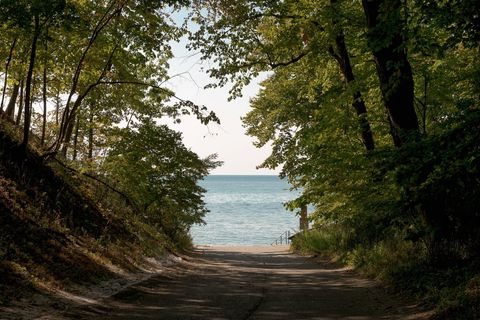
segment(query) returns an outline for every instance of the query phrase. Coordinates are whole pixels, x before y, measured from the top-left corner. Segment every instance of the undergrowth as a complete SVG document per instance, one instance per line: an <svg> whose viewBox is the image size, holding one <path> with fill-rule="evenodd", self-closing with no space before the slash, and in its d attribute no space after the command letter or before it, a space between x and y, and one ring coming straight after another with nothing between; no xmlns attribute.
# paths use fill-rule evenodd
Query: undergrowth
<svg viewBox="0 0 480 320"><path fill-rule="evenodd" d="M134 206L127 204L124 198L101 184L65 169L54 162L48 162L40 156L38 146L30 147L25 151L18 149L18 136L8 124L0 120L0 203L0 307L23 299L27 299L37 292L59 302L54 290L82 286L86 288L106 280L119 279L130 273L143 272L150 267L151 258L163 259L168 252L186 249L191 246L191 240L186 233L182 239L171 239L162 229L147 223Z"/></svg>
<svg viewBox="0 0 480 320"><path fill-rule="evenodd" d="M321 256L355 268L365 275L379 280L392 286L401 292L425 302L429 306L435 309L434 319L479 319L480 309L480 260L464 261L453 261L449 264L441 266L433 264L428 261L428 253L424 245L407 240L400 237L394 237L371 244L354 243L352 239L354 235L352 230L342 225L330 225L299 234L293 240L292 249L303 254L316 254Z"/></svg>

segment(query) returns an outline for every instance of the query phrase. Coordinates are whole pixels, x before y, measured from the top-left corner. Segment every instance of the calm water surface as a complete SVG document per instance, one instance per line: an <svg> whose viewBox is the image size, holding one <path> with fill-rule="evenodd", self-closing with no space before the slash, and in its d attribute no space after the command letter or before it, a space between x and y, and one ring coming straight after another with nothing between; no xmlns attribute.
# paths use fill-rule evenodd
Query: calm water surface
<svg viewBox="0 0 480 320"><path fill-rule="evenodd" d="M191 232L195 244L240 245L270 244L284 231L298 228L298 219L293 213L288 211L283 207L283 203L296 197L296 193L290 191L288 183L275 176L213 176L208 177L200 183L207 191L205 198L206 205L210 212L205 216L206 225L192 227Z"/></svg>

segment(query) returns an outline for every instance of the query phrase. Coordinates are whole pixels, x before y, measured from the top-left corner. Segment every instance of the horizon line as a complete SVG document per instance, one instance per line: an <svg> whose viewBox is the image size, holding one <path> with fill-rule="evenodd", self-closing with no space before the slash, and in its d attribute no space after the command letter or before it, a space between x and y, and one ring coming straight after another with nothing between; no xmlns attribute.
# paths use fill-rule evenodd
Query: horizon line
<svg viewBox="0 0 480 320"><path fill-rule="evenodd" d="M208 174L208 176L279 176L279 174L251 174L245 173L247 174L237 173L211 173L213 174Z"/></svg>

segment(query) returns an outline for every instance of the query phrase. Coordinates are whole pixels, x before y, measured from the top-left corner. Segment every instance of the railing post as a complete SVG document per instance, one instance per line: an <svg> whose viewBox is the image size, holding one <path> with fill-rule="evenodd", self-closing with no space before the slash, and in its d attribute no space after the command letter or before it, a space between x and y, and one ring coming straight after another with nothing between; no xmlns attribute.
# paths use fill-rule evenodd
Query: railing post
<svg viewBox="0 0 480 320"><path fill-rule="evenodd" d="M287 245L291 243L291 241L290 237L292 236L292 232L289 230L287 230L283 232L270 244L272 245L285 244ZM295 232L294 230L294 232L293 235Z"/></svg>

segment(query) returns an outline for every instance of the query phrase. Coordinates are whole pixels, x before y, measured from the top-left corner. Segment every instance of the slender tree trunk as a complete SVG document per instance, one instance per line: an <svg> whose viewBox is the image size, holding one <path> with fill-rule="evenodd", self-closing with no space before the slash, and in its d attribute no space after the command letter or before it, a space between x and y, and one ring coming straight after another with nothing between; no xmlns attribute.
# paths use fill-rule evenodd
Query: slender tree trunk
<svg viewBox="0 0 480 320"><path fill-rule="evenodd" d="M401 19L401 0L362 0L364 10L367 22L368 31L367 36L369 47L373 54L375 62L383 99L390 121L393 130L392 134L395 145L400 146L404 143L406 135L410 133L418 132L419 126L417 117L414 106L414 85L411 67L404 46L404 40L402 34L402 29L403 23Z"/></svg>
<svg viewBox="0 0 480 320"><path fill-rule="evenodd" d="M10 48L9 54L5 67L4 83L3 86L2 97L0 107L0 114L3 110L4 104L4 100L6 91L8 76L9 67L12 59L13 53L16 43L18 39L16 38L15 38Z"/></svg>
<svg viewBox="0 0 480 320"><path fill-rule="evenodd" d="M33 71L35 62L37 43L39 37L40 31L39 17L37 14L34 19L35 23L34 33L32 42L30 59L29 66L27 74L26 82L25 95L25 110L23 134L23 140L21 146L26 149L29 141L30 128L31 122L31 109L30 105L31 99L31 88Z"/></svg>
<svg viewBox="0 0 480 320"><path fill-rule="evenodd" d="M65 127L64 127L63 140L62 138L63 142L61 149L61 153L66 157L67 152L70 144L71 138L73 132L76 116L76 111L82 100L83 100L84 96L79 96L73 105L72 110L69 116L65 118L62 118L62 126L67 126ZM64 115L65 113L67 111L64 111Z"/></svg>
<svg viewBox="0 0 480 320"><path fill-rule="evenodd" d="M24 81L22 78L20 86L20 99L19 104L18 111L15 123L18 126L20 123L23 109L24 101Z"/></svg>
<svg viewBox="0 0 480 320"><path fill-rule="evenodd" d="M45 40L45 55L43 69L43 86L42 90L43 106L43 111L42 128L41 141L41 145L43 146L45 142L46 129L47 115L47 57L48 47L47 40Z"/></svg>
<svg viewBox="0 0 480 320"><path fill-rule="evenodd" d="M80 117L77 116L77 118L75 126L75 130L73 148L73 161L76 161L77 157L77 155L78 149L77 151L78 143L79 130L80 122Z"/></svg>
<svg viewBox="0 0 480 320"><path fill-rule="evenodd" d="M428 83L429 81L427 73L425 71L424 76L424 100L422 104L422 131L425 136L427 132L426 129L426 124L427 108L428 104L426 103L428 102L427 97Z"/></svg>
<svg viewBox="0 0 480 320"><path fill-rule="evenodd" d="M129 129L130 125L134 115L134 114L133 110L130 115L126 125L126 129Z"/></svg>
<svg viewBox="0 0 480 320"><path fill-rule="evenodd" d="M352 105L356 112L360 126L363 144L368 151L374 150L375 147L373 135L371 129L370 124L367 118L367 111L365 103L361 94L359 91L355 91L353 95L353 101ZM342 74L347 85L355 81L355 79L349 56L345 42L343 31L340 31L335 40L335 44L336 50L331 50L332 55L334 56L338 63Z"/></svg>
<svg viewBox="0 0 480 320"><path fill-rule="evenodd" d="M352 68L349 55L347 48L343 29L339 29L335 38L335 49L330 46L330 52L337 61L342 75L347 86L355 81L355 79ZM355 91L353 94L353 101L352 105L356 112L361 132L362 141L367 151L370 151L375 149L374 139L368 119L366 106L360 91ZM333 8L337 4L337 0L329 0ZM333 18L333 23L334 27L338 25L337 19Z"/></svg>
<svg viewBox="0 0 480 320"><path fill-rule="evenodd" d="M74 114L79 105L80 105L81 99L77 98L76 102L71 109L71 102L77 90L79 78L83 70L84 62L89 51L102 31L109 23L112 20L122 11L126 3L127 2L123 2L119 5L115 7L117 1L111 1L108 8L103 16L98 21L90 37L87 45L83 51L81 56L77 64L72 80L72 84L69 95L66 102L64 111L63 113L58 136L54 144L50 148L57 151L61 148L63 142L63 148L69 148L64 145L68 145L67 138L69 141L71 134L73 128L71 123L74 119ZM68 136L68 132L70 132L70 136Z"/></svg>
<svg viewBox="0 0 480 320"><path fill-rule="evenodd" d="M12 94L10 98L9 102L5 111L4 118L5 118L12 122L14 121L14 112L17 99L19 92L19 84L17 83L15 83L13 87Z"/></svg>
<svg viewBox="0 0 480 320"><path fill-rule="evenodd" d="M71 138L75 124L76 113L71 113L71 115L67 124L66 130L64 136L65 136L62 148L61 147L61 152L64 157L66 157L68 149L70 144Z"/></svg>
<svg viewBox="0 0 480 320"><path fill-rule="evenodd" d="M60 101L60 90L58 90L57 93L55 103L55 123L58 127L59 123L59 119Z"/></svg>
<svg viewBox="0 0 480 320"><path fill-rule="evenodd" d="M94 126L94 118L93 105L90 105L89 125L88 134L88 160L91 161L93 160L93 143L94 129L93 124Z"/></svg>
<svg viewBox="0 0 480 320"><path fill-rule="evenodd" d="M111 53L109 58L103 69L96 82L89 85L83 92L84 93L79 94L72 107L69 115L65 117L65 110L62 119L62 126L66 126L63 136L63 141L62 154L66 155L67 150L69 146L73 130L76 113L80 106L82 102L87 96L92 89L99 85L112 65L112 59L117 47L115 46ZM60 138L62 135L60 132Z"/></svg>

